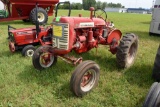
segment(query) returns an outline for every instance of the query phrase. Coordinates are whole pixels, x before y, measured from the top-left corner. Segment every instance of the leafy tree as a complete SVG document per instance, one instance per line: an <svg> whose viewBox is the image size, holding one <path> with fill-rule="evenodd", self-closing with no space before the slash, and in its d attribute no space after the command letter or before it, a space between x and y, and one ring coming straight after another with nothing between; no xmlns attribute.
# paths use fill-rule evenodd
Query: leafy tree
<svg viewBox="0 0 160 107"><path fill-rule="evenodd" d="M84 0L82 1L83 3L83 9L85 10L89 10L90 7L95 7L96 1L97 0Z"/></svg>
<svg viewBox="0 0 160 107"><path fill-rule="evenodd" d="M117 4L110 2L112 3L108 3L107 6L108 7L118 8L122 8L123 6L122 7L121 3L117 3Z"/></svg>
<svg viewBox="0 0 160 107"><path fill-rule="evenodd" d="M96 8L101 8L102 4L101 0L100 2L99 0L96 4Z"/></svg>
<svg viewBox="0 0 160 107"><path fill-rule="evenodd" d="M71 3L71 5L72 9L81 10L81 9L88 10L89 10L90 7L92 7L104 9L107 7L118 8L126 8L120 4L122 3L116 3L118 4L114 3L110 2L112 3L102 2L100 1L96 2L96 0L82 0L82 4L80 3ZM69 7L69 5L67 4L63 4L65 5L61 5L60 4L59 9L68 9Z"/></svg>
<svg viewBox="0 0 160 107"><path fill-rule="evenodd" d="M72 9L79 10L83 9L82 8L82 4L80 3L73 3L71 4L72 8Z"/></svg>
<svg viewBox="0 0 160 107"><path fill-rule="evenodd" d="M107 2L103 2L101 7L103 8L101 9L105 9L107 6Z"/></svg>

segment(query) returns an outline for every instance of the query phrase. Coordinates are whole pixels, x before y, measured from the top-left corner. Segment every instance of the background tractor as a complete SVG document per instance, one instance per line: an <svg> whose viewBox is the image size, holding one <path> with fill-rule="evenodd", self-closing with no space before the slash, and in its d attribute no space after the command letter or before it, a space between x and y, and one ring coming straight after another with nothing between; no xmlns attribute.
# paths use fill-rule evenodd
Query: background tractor
<svg viewBox="0 0 160 107"><path fill-rule="evenodd" d="M36 69L41 70L50 67L55 64L56 64L57 60L58 57L63 59L68 62L74 65L80 64L76 67L76 68L73 73L70 81L70 85L71 89L76 96L82 96L91 91L98 83L100 72L100 68L96 62L90 60L84 61L82 61L82 57L76 58L70 55L69 54L73 51L78 54L84 53L89 51L94 48L98 49L99 44L100 45L108 45L110 49L109 50L112 54L116 54L117 63L119 67L123 68L127 68L131 66L133 63L135 59L137 53L138 45L138 38L135 34L131 33L129 33L124 36L122 36L122 34L120 30L114 27L112 23L107 21L106 22L107 16L106 12L102 10L100 12L99 9L95 11L93 7L90 8L90 17L83 17L80 13L78 17L69 17L67 16L57 17L57 13L58 7L60 3L58 3L56 8L56 12L55 17L53 20L52 27L53 25L53 31L52 46L47 45L41 46L36 50L32 58L33 65ZM101 16L104 15L105 17Z"/></svg>
<svg viewBox="0 0 160 107"><path fill-rule="evenodd" d="M25 56L32 56L35 50L35 47L33 46L42 45L51 45L52 43L52 39L53 31L52 26L46 26L48 27L40 26L39 27L39 22L40 21L36 20L35 24L37 25L34 27L25 28L17 29L13 27L12 28L9 24L8 29L8 36L9 44L9 48L11 52L14 52L18 50L22 50L22 55ZM35 9L35 13L36 19L39 19L37 18L38 16L38 11L39 7L36 5ZM71 15L69 14L68 14L69 16Z"/></svg>
<svg viewBox="0 0 160 107"><path fill-rule="evenodd" d="M55 4L59 2L59 0L0 0L4 5L4 10L5 8L3 16L0 16L0 22L5 21L19 20L23 20L25 22L31 21L32 23L36 23L36 13L35 4L38 3L39 5L37 12L38 10L38 20L40 24L42 24L47 23L48 19L48 15L49 16L53 15L53 10L55 6Z"/></svg>

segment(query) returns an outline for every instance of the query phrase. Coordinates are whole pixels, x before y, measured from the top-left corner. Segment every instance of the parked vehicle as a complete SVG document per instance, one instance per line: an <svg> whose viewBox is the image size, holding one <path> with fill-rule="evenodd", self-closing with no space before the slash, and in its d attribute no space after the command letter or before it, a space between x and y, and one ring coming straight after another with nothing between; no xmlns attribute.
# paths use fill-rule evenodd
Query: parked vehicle
<svg viewBox="0 0 160 107"><path fill-rule="evenodd" d="M40 45L51 45L52 43L52 37L53 33L52 26L46 26L48 27L40 26L39 27L39 22L40 21L36 20L36 25L34 27L24 28L17 29L8 25L8 36L9 44L9 48L11 52L14 52L18 50L22 50L22 55L25 56L33 56L33 54L36 48L35 47L35 46ZM35 15L37 20L38 14L38 8L37 4L35 8L36 9L36 13Z"/></svg>
<svg viewBox="0 0 160 107"><path fill-rule="evenodd" d="M55 4L59 2L59 0L0 0L4 4L5 8L5 13L9 12L8 13L8 15L2 15L6 17L0 17L0 22L5 21L19 20L23 20L25 22L31 21L32 23L36 23L36 18L35 14L36 14L35 4L38 3L38 20L40 24L42 24L47 23L48 19L48 15L49 16L53 15L53 10L55 6Z"/></svg>
<svg viewBox="0 0 160 107"><path fill-rule="evenodd" d="M39 70L42 70L56 64L57 60L58 57L62 58L66 61L74 65L75 65L79 64L74 71L71 78L70 82L70 86L72 91L76 96L80 97L86 94L92 90L93 88L97 86L99 79L100 73L100 69L99 65L95 62L90 60L84 61L82 61L82 57L76 58L73 56L68 55L73 51L74 51L78 54L87 52L94 48L99 48L97 47L101 44L102 45L109 46L109 50L112 54L116 54L117 62L118 66L122 68L127 68L131 66L134 62L137 53L138 45L138 36L132 33L129 33L124 36L123 37L121 31L113 26L113 23L106 21L107 17L107 13L103 10L99 11L99 10L95 11L95 10L92 6L90 9L90 17L84 17L80 14L79 13L79 17L71 17L65 16L57 17L57 13L58 7L61 3L58 3L56 8L56 12L55 17L52 24L53 26L53 31L52 46L41 46L37 49L36 50L32 58L32 62L34 67Z"/></svg>

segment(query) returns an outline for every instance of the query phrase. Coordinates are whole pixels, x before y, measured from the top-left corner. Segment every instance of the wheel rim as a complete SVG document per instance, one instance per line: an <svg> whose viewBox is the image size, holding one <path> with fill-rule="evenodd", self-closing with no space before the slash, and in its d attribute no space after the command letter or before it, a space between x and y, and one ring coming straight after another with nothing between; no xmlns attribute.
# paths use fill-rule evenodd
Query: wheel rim
<svg viewBox="0 0 160 107"><path fill-rule="evenodd" d="M38 15L38 21L40 22L44 21L45 16L44 15L43 13L39 12Z"/></svg>
<svg viewBox="0 0 160 107"><path fill-rule="evenodd" d="M27 49L26 55L30 57L33 56L34 52L34 50L30 49L28 51Z"/></svg>
<svg viewBox="0 0 160 107"><path fill-rule="evenodd" d="M127 61L130 65L134 60L136 52L136 44L134 44L136 43L132 44L129 50L127 60Z"/></svg>
<svg viewBox="0 0 160 107"><path fill-rule="evenodd" d="M10 42L9 44L9 48L11 52L15 52L15 47L14 43Z"/></svg>
<svg viewBox="0 0 160 107"><path fill-rule="evenodd" d="M86 92L93 88L94 85L96 80L96 71L93 69L89 69L83 76L81 80L81 84L80 85L82 91Z"/></svg>
<svg viewBox="0 0 160 107"><path fill-rule="evenodd" d="M39 61L41 66L45 68L50 67L54 61L54 57L51 53L47 52L43 53L40 55L40 57Z"/></svg>

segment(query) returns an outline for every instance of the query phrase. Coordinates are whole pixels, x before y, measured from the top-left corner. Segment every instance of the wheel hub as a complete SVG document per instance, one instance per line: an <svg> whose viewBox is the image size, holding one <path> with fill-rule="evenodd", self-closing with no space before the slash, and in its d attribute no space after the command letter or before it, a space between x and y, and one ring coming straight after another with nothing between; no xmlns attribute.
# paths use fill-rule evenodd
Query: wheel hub
<svg viewBox="0 0 160 107"><path fill-rule="evenodd" d="M38 15L38 21L40 22L44 21L44 17L45 17L43 13L39 12Z"/></svg>
<svg viewBox="0 0 160 107"><path fill-rule="evenodd" d="M31 49L27 51L27 56L31 57L32 55L33 57L34 52L35 51Z"/></svg>
<svg viewBox="0 0 160 107"><path fill-rule="evenodd" d="M48 53L43 53L40 57L40 62L41 66L45 68L48 67L53 63L54 59L54 58L51 53L47 52Z"/></svg>
<svg viewBox="0 0 160 107"><path fill-rule="evenodd" d="M90 91L88 90L92 89L92 87L93 87L96 80L96 73L94 69L91 69L87 71L83 76L81 80L81 89L84 91Z"/></svg>

